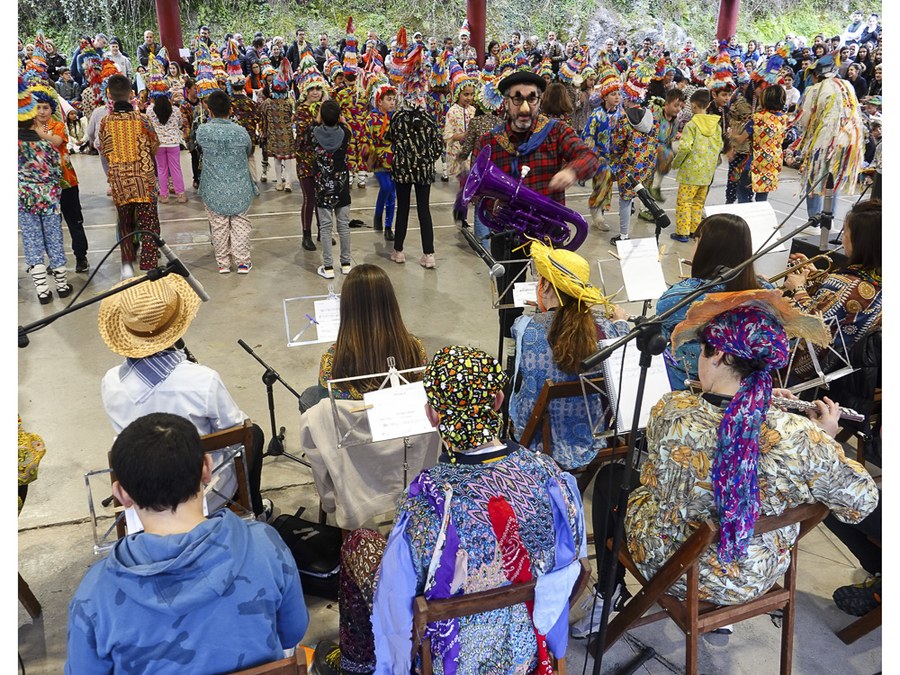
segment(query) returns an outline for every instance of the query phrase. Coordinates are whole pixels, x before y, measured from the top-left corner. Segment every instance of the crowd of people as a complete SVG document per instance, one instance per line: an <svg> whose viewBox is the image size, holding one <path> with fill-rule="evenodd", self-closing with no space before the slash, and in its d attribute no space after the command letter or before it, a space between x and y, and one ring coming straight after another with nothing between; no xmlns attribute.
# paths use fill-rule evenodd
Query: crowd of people
<svg viewBox="0 0 900 675"><path fill-rule="evenodd" d="M379 383L359 377L378 372L389 355L403 368L422 367L428 419L441 438L441 456L404 487L390 536L362 528L347 534L341 551L340 638L315 649L318 673L411 672L413 598L438 599L543 577L547 589L528 604L426 626L440 672L551 672L550 655L564 656L568 639L597 632L598 604L627 597L623 571L605 599L604 541L596 541L600 583L582 599L583 620L568 626L568 599L587 548L582 482L567 473L588 467L602 448L580 404L558 400L550 408L554 434L525 447L518 443L545 382L575 380L600 339L626 334L625 313L591 284L587 259L518 231L494 232L488 247L499 260L526 243L537 275L536 313L500 312L501 335L517 344L512 365L466 346L448 345L429 358L420 339L406 330L388 274L375 265L354 265L349 234L352 196L374 176L378 192L372 226L390 244L390 261L402 265L414 192L425 270L437 267L429 193L437 177L464 185L474 158L489 150L493 165L562 210L567 187L591 181L590 215L601 232L617 185L619 229L612 241L628 240L639 184L660 202L664 175L677 171L676 242L696 242L692 276L659 298L660 313L697 288L708 292L663 325L672 391L653 407L647 430L648 453L626 513L626 545L645 576L655 573L690 534L692 523L715 517L721 533L700 564L701 597L721 605L738 604L768 591L787 567L795 528L753 536L754 521L799 503L818 501L832 509L829 527L845 540L862 531L880 534L880 491L864 467L846 457L837 441L841 409L827 397L806 417L772 408L773 374L789 366L792 339L805 339L819 355L836 343L859 349L881 330L881 33L878 17L855 14L843 35L740 45L736 35L705 50L612 36L597 51L578 41L513 34L507 42L491 41L481 67L467 21L454 41L401 30L388 45L372 30L360 45L352 17L340 41L322 33L314 49L300 28L292 40L227 33L220 43L201 25L185 60L166 53L148 30L132 61L117 38L100 34L82 39L69 62L43 34L19 48L19 223L29 272L41 304L70 295L60 217L67 219L78 273L88 271L87 245L71 152L99 152L117 214L123 283L158 265L159 204L189 200L180 152L190 152L193 186L207 214L219 274L252 270L249 209L273 168L275 191L300 191L301 249L321 252L320 277L344 276L338 338L322 359L318 383L303 393L302 408L313 410L331 391L337 399L360 400ZM240 520L208 499L217 469L216 495L234 493L233 470L220 456L204 456L198 436L242 423L244 416L216 372L193 362L181 339L198 313L199 299L181 277L167 276L104 299L98 321L103 342L126 360L103 377L103 405L118 436L110 456L116 500L138 513L145 533L125 538L85 576L70 606L67 672L225 672L276 659L303 639L309 617L294 557L269 525ZM719 265L737 266L753 254L749 228L739 215L702 216L716 167L727 164L726 203L765 201L777 188L782 166L797 163L810 218L823 213L825 189L872 191L846 215L842 237L848 265L810 290L807 269L795 268L782 291L757 278L752 265L729 283L707 288ZM880 604L880 558L862 545L852 549L872 578L834 592L839 607L856 615ZM622 466L604 467L593 484L593 531L609 527ZM260 495L263 435L257 426L247 455L253 515L268 522L274 506ZM479 214L499 212L490 204L474 213L473 234L485 242L490 229ZM458 198L452 218L468 229L468 204ZM522 267L510 264L497 284L506 289ZM698 380L702 394L686 391L686 380Z"/></svg>

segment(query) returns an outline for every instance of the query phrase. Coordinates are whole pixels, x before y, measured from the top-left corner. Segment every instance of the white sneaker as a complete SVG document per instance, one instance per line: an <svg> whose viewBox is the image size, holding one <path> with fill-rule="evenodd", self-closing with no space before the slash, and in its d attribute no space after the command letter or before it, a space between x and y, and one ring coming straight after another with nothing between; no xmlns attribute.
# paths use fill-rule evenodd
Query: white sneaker
<svg viewBox="0 0 900 675"><path fill-rule="evenodd" d="M600 208L591 209L592 224L600 230L606 232L610 230L609 226L606 222L603 214Z"/></svg>
<svg viewBox="0 0 900 675"><path fill-rule="evenodd" d="M334 279L335 277L333 267L318 266L317 270L317 274L322 277L326 279Z"/></svg>
<svg viewBox="0 0 900 675"><path fill-rule="evenodd" d="M132 263L127 263L123 262L121 265L121 279L124 280L129 279L135 276Z"/></svg>
<svg viewBox="0 0 900 675"><path fill-rule="evenodd" d="M599 631L604 601L595 587L591 587L591 592L587 593L579 604L579 610L584 612L583 618L575 622L570 628L570 635L575 638L584 638ZM618 583L613 591L611 611L616 611L621 602L631 596L623 583Z"/></svg>

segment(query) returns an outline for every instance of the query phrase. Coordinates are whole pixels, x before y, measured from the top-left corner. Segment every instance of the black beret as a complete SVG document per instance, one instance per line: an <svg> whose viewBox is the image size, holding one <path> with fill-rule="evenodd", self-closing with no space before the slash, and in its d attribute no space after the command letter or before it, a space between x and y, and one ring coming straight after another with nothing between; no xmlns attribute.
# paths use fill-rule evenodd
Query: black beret
<svg viewBox="0 0 900 675"><path fill-rule="evenodd" d="M501 94L505 94L510 87L520 84L528 84L535 85L542 93L546 88L546 81L540 76L532 72L519 70L505 77L499 82L498 87Z"/></svg>

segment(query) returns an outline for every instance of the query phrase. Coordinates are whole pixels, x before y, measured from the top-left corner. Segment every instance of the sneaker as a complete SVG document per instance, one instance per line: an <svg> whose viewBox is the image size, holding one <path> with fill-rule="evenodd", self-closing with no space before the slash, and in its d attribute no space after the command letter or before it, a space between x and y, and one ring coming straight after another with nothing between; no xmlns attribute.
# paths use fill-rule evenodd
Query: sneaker
<svg viewBox="0 0 900 675"><path fill-rule="evenodd" d="M863 616L881 604L882 593L881 588L882 581L880 573L869 577L863 582L859 584L843 586L835 590L832 597L838 608L845 613L855 616Z"/></svg>
<svg viewBox="0 0 900 675"><path fill-rule="evenodd" d="M265 172L264 171L260 179L260 180L262 183L266 183L267 181L267 177ZM197 185L196 181L195 180L194 186L196 189Z"/></svg>
<svg viewBox="0 0 900 675"><path fill-rule="evenodd" d="M610 230L610 226L606 223L605 218L602 212L599 208L595 208L591 213L592 224L600 230L606 232Z"/></svg>
<svg viewBox="0 0 900 675"><path fill-rule="evenodd" d="M86 256L76 257L76 265L75 269L76 273L84 273L88 272L90 268L89 263Z"/></svg>
<svg viewBox="0 0 900 675"><path fill-rule="evenodd" d="M342 274L346 275L349 274L352 268L352 264L350 263L342 263L341 266L341 270Z"/></svg>
<svg viewBox="0 0 900 675"><path fill-rule="evenodd" d="M392 229L388 228L384 228L384 239L387 241L394 241L394 235Z"/></svg>
<svg viewBox="0 0 900 675"><path fill-rule="evenodd" d="M671 233L670 238L674 240L682 243L686 243L690 241L691 237L687 235L683 235L675 233Z"/></svg>
<svg viewBox="0 0 900 675"><path fill-rule="evenodd" d="M390 255L390 259L394 262L400 264L405 263L405 254L401 251L393 250Z"/></svg>
<svg viewBox="0 0 900 675"><path fill-rule="evenodd" d="M420 264L423 268L430 269L434 269L436 266L434 254L424 254L420 260Z"/></svg>
<svg viewBox="0 0 900 675"><path fill-rule="evenodd" d="M447 182L449 181L449 177L447 173L443 173L441 177L441 181L443 182Z"/></svg>
<svg viewBox="0 0 900 675"><path fill-rule="evenodd" d="M263 512L256 516L257 521L266 522L266 523L271 522L274 514L274 504L272 500L267 498L262 499Z"/></svg>
<svg viewBox="0 0 900 675"><path fill-rule="evenodd" d="M282 191L285 189L285 185L283 181L277 183L275 187L276 191Z"/></svg>
<svg viewBox="0 0 900 675"><path fill-rule="evenodd" d="M664 196L659 187L654 187L649 190L649 193L654 200L658 202L665 202L666 200L665 196Z"/></svg>
<svg viewBox="0 0 900 675"><path fill-rule="evenodd" d="M340 649L338 644L331 640L323 640L318 643L315 648L312 661L314 672L320 675L341 675L342 671L340 665Z"/></svg>
<svg viewBox="0 0 900 675"><path fill-rule="evenodd" d="M317 270L317 274L322 277L326 279L334 279L335 277L333 267L318 266Z"/></svg>
<svg viewBox="0 0 900 675"><path fill-rule="evenodd" d="M158 199L159 203L163 203L164 204L169 202L169 198L168 195L160 195Z"/></svg>
<svg viewBox="0 0 900 675"><path fill-rule="evenodd" d="M286 182L284 186L284 191L288 193L291 193L292 191L291 184L288 182Z"/></svg>
<svg viewBox="0 0 900 675"><path fill-rule="evenodd" d="M178 203L182 203L182 204L187 202L187 198L185 193L181 193L176 196L176 202Z"/></svg>
<svg viewBox="0 0 900 675"><path fill-rule="evenodd" d="M220 265L219 267L218 265L218 273L221 274L229 274L231 270L229 266Z"/></svg>
<svg viewBox="0 0 900 675"><path fill-rule="evenodd" d="M604 601L596 587L592 587L590 592L586 594L579 604L579 610L585 613L583 618L575 622L570 629L570 635L575 638L584 638L599 631ZM627 599L631 597L625 586L624 582L620 582L613 590L611 611L618 611Z"/></svg>
<svg viewBox="0 0 900 675"><path fill-rule="evenodd" d="M364 188L366 187L367 179L364 177L359 177L357 180L357 186L360 188Z"/></svg>
<svg viewBox="0 0 900 675"><path fill-rule="evenodd" d="M624 241L629 240L629 235L623 235L619 234L621 235L617 235L610 238L610 243L614 243L618 241Z"/></svg>
<svg viewBox="0 0 900 675"><path fill-rule="evenodd" d="M247 264L239 264L237 268L237 274L248 274L252 267L252 262Z"/></svg>
<svg viewBox="0 0 900 675"><path fill-rule="evenodd" d="M193 180L192 185L195 190L199 189L199 181L197 180ZM265 182L265 177L263 177L263 182Z"/></svg>
<svg viewBox="0 0 900 675"><path fill-rule="evenodd" d="M638 218L650 222L655 222L655 219L649 210L641 210L638 215Z"/></svg>
<svg viewBox="0 0 900 675"><path fill-rule="evenodd" d="M134 272L132 263L124 262L121 265L121 279L124 280L134 277Z"/></svg>

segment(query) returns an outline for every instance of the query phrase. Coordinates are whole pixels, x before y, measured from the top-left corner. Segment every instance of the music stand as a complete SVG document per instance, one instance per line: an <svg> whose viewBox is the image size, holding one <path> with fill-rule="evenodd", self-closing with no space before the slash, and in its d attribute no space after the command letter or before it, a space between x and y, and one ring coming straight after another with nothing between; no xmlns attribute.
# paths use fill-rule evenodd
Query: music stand
<svg viewBox="0 0 900 675"><path fill-rule="evenodd" d="M333 284L328 284L328 294L324 295L300 296L283 299L283 309L288 347L335 342L339 326L339 305L340 295L335 293ZM313 315L305 311L306 322L298 332L291 328L289 305L300 301L313 302ZM312 326L316 326L316 338L299 339L308 333Z"/></svg>

